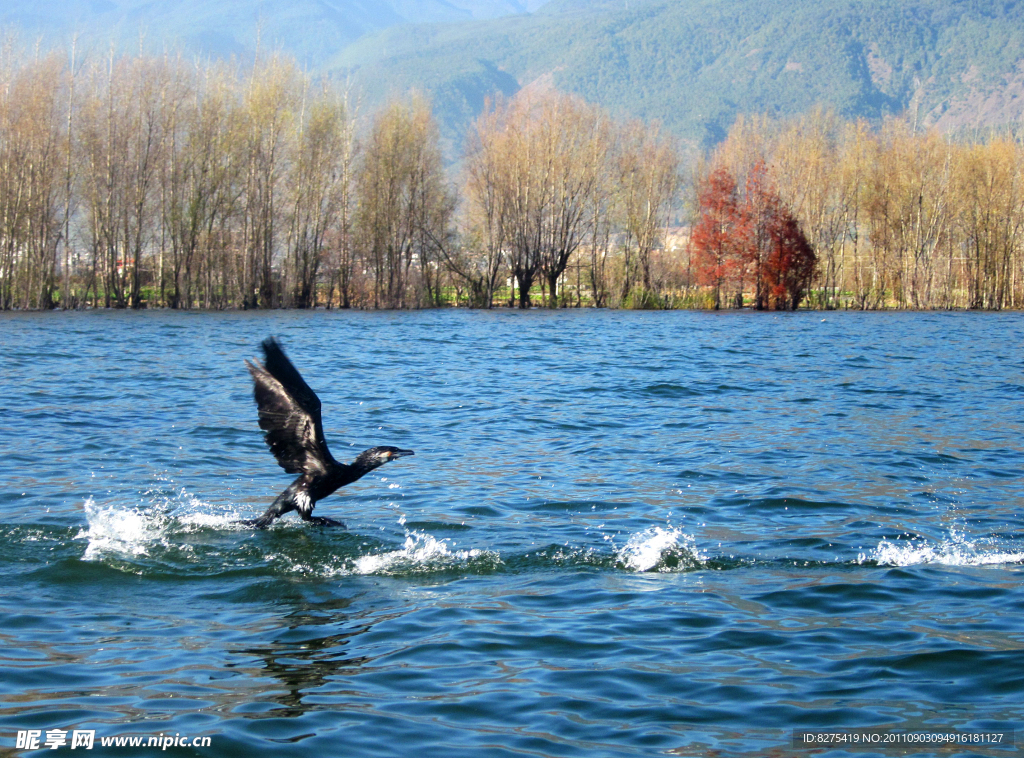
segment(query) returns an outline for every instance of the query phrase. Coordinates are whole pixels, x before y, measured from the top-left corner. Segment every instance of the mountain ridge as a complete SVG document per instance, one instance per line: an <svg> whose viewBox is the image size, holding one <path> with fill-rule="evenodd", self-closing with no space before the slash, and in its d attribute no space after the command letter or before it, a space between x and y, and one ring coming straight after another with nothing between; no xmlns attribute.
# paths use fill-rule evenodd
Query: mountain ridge
<svg viewBox="0 0 1024 758"><path fill-rule="evenodd" d="M543 82L603 106L616 117L658 120L695 149L716 144L741 113L764 113L787 117L821 105L849 118L881 119L902 113L919 125L948 131L1018 124L1024 112L1024 0L988 3L975 0L460 0L180 0L171 4L136 0L9 0L0 11L0 25L14 25L62 44L76 31L102 51L104 39L118 38L123 49L138 49L140 33L152 49L177 46L209 57L252 57L257 46L290 54L306 69L353 85L368 112L413 88L431 97L449 155L459 154L467 131L488 98L512 95L535 82Z"/></svg>

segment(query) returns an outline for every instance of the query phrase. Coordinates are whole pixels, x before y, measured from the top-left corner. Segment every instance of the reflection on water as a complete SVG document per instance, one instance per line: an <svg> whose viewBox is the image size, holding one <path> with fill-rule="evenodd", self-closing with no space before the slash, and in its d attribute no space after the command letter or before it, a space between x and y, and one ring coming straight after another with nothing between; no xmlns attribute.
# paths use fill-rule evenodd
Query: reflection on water
<svg viewBox="0 0 1024 758"><path fill-rule="evenodd" d="M276 718L300 716L318 705L307 703L307 699L316 700L318 690L332 689L334 695L341 694L334 688L362 666L372 663L373 658L368 656L353 656L348 653L350 640L372 629L372 623L345 613L353 599L340 598L311 603L292 611L280 619L282 626L275 630L275 638L266 644L237 648L230 653L247 657L250 661L246 663L233 663L225 665L251 679L273 677L281 684L261 693L258 702L277 704L272 710L252 710L247 698L234 704L246 706L239 711L251 719L271 715Z"/></svg>

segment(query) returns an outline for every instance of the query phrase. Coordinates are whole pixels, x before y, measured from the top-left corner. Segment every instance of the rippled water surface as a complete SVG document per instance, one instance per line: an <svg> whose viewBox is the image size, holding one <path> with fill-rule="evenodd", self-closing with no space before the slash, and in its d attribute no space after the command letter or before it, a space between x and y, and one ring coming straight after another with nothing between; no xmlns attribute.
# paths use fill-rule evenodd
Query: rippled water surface
<svg viewBox="0 0 1024 758"><path fill-rule="evenodd" d="M0 755L14 749L17 730L86 729L104 735L210 736L212 747L168 749L177 755L494 756L749 756L814 754L792 744L793 729L850 728L1017 730L1024 746L1024 323L1021 314L726 314L722 313L498 312L198 314L184 313L71 313L0 316ZM416 450L317 505L317 514L346 520L349 530L310 526L290 515L262 533L238 526L234 520L258 515L289 482L261 441L244 360L275 333L323 402L326 437L339 460L378 443ZM1018 755L1007 748L950 754Z"/></svg>

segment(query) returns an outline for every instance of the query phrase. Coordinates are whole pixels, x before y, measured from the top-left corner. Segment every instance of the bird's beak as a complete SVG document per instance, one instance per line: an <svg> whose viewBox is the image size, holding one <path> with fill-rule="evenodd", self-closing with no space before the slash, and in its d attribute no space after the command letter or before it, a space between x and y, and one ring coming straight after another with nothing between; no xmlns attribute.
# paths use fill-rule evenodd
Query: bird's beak
<svg viewBox="0 0 1024 758"><path fill-rule="evenodd" d="M414 451L410 450L398 450L390 453L390 458L394 459L396 458L414 455Z"/></svg>

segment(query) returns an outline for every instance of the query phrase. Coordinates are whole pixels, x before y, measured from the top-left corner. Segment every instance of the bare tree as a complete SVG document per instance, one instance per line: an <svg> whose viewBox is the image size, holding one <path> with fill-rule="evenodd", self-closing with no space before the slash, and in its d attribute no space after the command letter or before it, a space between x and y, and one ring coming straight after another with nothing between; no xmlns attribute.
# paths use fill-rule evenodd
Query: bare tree
<svg viewBox="0 0 1024 758"><path fill-rule="evenodd" d="M1019 148L1006 140L996 140L986 145L967 146L960 151L956 168L956 224L963 250L965 285L968 295L965 305L971 308L1001 309L1012 299L1013 260L1020 258L1024 240L1024 191ZM955 265L952 252L949 259L950 270Z"/></svg>
<svg viewBox="0 0 1024 758"><path fill-rule="evenodd" d="M518 286L520 307L529 307L531 286L538 275L543 275L550 307L558 307L558 283L570 259L589 234L594 195L598 191L609 148L609 128L607 119L600 111L571 96L552 93L535 100L525 96L499 102L478 121L478 134L470 165L473 200L482 211L490 232L483 228L493 264L495 243L506 252L511 273Z"/></svg>
<svg viewBox="0 0 1024 758"><path fill-rule="evenodd" d="M167 88L166 108L165 157L161 182L162 210L162 238L160 244L160 295L171 308L190 308L198 304L208 307L222 303L223 291L226 286L227 228L234 222L240 208L243 163L233 148L239 141L244 115L237 106L232 95L233 83L221 69L197 69L191 74L182 68L175 79L177 86ZM170 257L165 276L163 261L165 247Z"/></svg>
<svg viewBox="0 0 1024 758"><path fill-rule="evenodd" d="M447 266L470 287L470 303L475 307L491 308L500 277L505 267L505 250L509 229L508 224L509 198L507 182L503 174L503 166L508 154L508 140L496 110L488 106L478 119L471 135L465 162L465 186L466 210L464 223L470 252L461 247L454 255L445 250Z"/></svg>
<svg viewBox="0 0 1024 758"><path fill-rule="evenodd" d="M279 304L274 277L274 256L277 239L278 201L288 154L287 131L294 114L298 94L301 90L298 71L292 61L274 56L266 62L254 64L243 104L243 136L236 147L242 151L239 158L245 167L243 222L241 245L242 254L236 269L236 283L242 308L273 307Z"/></svg>
<svg viewBox="0 0 1024 758"><path fill-rule="evenodd" d="M374 307L404 308L419 304L420 298L412 280L413 265L417 265L426 300L433 300L431 270L443 246L449 244L455 201L444 180L437 130L425 101L414 97L408 104L395 102L375 117L356 172L355 183L358 200L354 222L356 244L373 272L374 284L372 296Z"/></svg>
<svg viewBox="0 0 1024 758"><path fill-rule="evenodd" d="M287 181L289 202L287 251L292 275L291 304L299 309L316 306L316 286L329 233L341 214L346 212L347 189L344 185L349 179L346 162L351 143L351 126L348 122L342 99L322 85L312 97L308 95L298 127L296 157Z"/></svg>
<svg viewBox="0 0 1024 758"><path fill-rule="evenodd" d="M676 202L682 183L678 146L672 138L661 134L659 126L648 126L638 121L632 121L620 131L615 163L623 230L623 247L625 260L622 298L626 298L636 279L633 262L634 249L640 284L646 293L651 293L655 288L651 273L652 252L663 243L663 230L667 226L668 214Z"/></svg>
<svg viewBox="0 0 1024 758"><path fill-rule="evenodd" d="M0 128L4 137L0 140L0 307L51 308L56 303L58 291L57 276L58 246L61 235L62 146L65 141L64 100L62 93L66 79L66 68L60 56L51 54L10 73L7 85L0 94Z"/></svg>
<svg viewBox="0 0 1024 758"><path fill-rule="evenodd" d="M353 254L352 235L352 226L354 167L357 147L353 125L354 116L349 109L349 101L347 91L342 97L341 104L348 119L344 127L337 164L333 167L338 173L337 185L338 197L336 226L327 232L328 240L327 273L328 287L327 303L329 308L334 300L334 287L338 289L339 305L343 308L351 308L356 261Z"/></svg>

